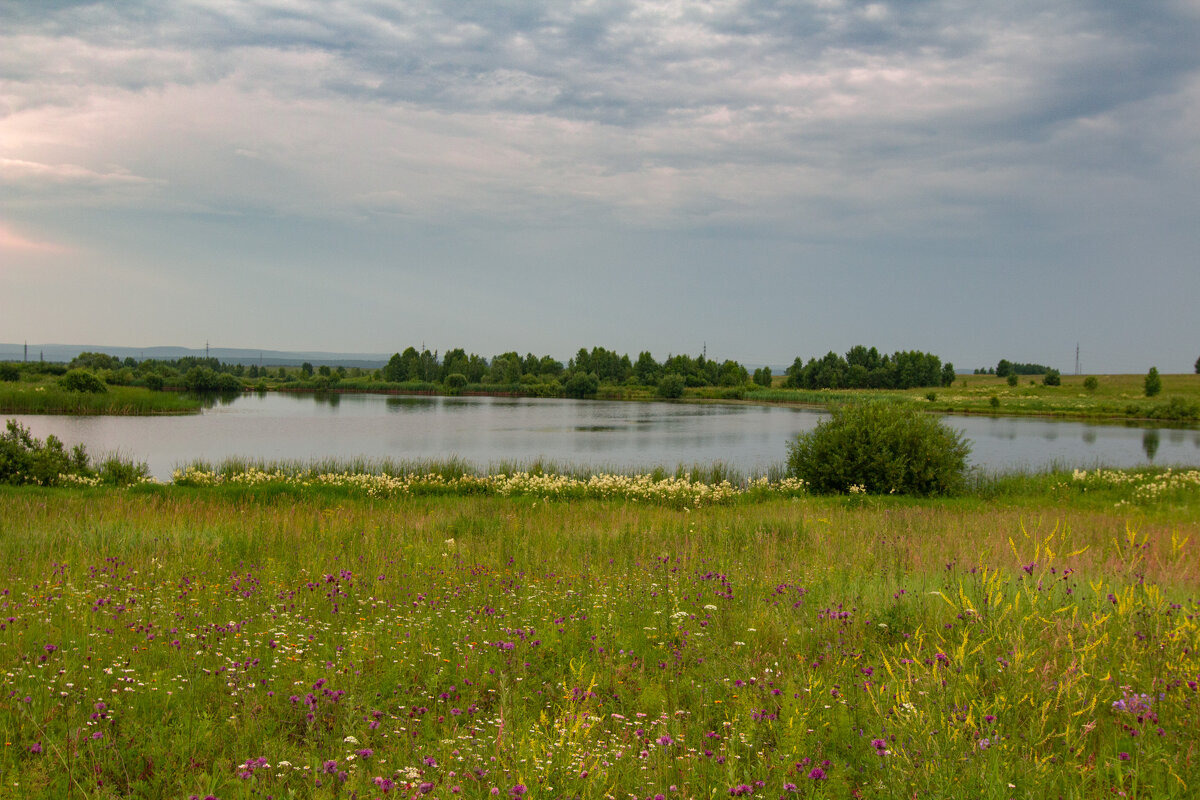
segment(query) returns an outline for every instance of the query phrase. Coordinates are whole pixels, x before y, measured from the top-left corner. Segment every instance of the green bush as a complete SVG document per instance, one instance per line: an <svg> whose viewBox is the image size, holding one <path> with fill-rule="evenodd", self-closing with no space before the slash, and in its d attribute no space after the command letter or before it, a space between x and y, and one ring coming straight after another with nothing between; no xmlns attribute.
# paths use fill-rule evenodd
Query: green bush
<svg viewBox="0 0 1200 800"><path fill-rule="evenodd" d="M1043 385L1048 386L1061 386L1061 374L1059 370L1051 369L1044 374L1043 379Z"/></svg>
<svg viewBox="0 0 1200 800"><path fill-rule="evenodd" d="M33 484L48 486L58 483L60 474L88 474L88 457L82 445L78 445L67 453L61 441L51 434L44 442L33 437L28 430L13 420L8 420L5 432L0 435L0 483L12 485Z"/></svg>
<svg viewBox="0 0 1200 800"><path fill-rule="evenodd" d="M1011 387L1015 387L1018 383L1019 379L1015 373L1009 373L1006 379L1007 385Z"/></svg>
<svg viewBox="0 0 1200 800"><path fill-rule="evenodd" d="M675 399L681 397L684 393L685 383L685 379L677 373L668 373L662 377L658 383L656 392L659 397L670 399Z"/></svg>
<svg viewBox="0 0 1200 800"><path fill-rule="evenodd" d="M599 377L594 373L575 372L566 382L563 387L563 391L568 397L581 398L593 396L599 391Z"/></svg>
<svg viewBox="0 0 1200 800"><path fill-rule="evenodd" d="M152 391L162 391L164 386L164 380L162 376L156 373L148 373L143 380L143 385L148 389Z"/></svg>
<svg viewBox="0 0 1200 800"><path fill-rule="evenodd" d="M241 381L234 375L227 373L221 373L217 379L217 385L218 391L229 393L230 392L240 392L242 389Z"/></svg>
<svg viewBox="0 0 1200 800"><path fill-rule="evenodd" d="M867 402L834 407L830 420L821 422L813 431L801 434L789 446L788 468L791 476L803 479L813 493L843 493L851 491L929 495L949 494L959 490L964 483L969 445L960 434L933 417L895 403Z"/></svg>
<svg viewBox="0 0 1200 800"><path fill-rule="evenodd" d="M452 395L457 395L461 393L468 382L466 376L461 373L450 373L444 378L443 384L447 392Z"/></svg>
<svg viewBox="0 0 1200 800"><path fill-rule="evenodd" d="M72 369L59 379L59 384L63 390L86 393L107 393L107 386L101 379L91 372L83 369Z"/></svg>
<svg viewBox="0 0 1200 800"><path fill-rule="evenodd" d="M7 363L2 363L0 366L0 381L12 382L20 380L20 370L15 364Z"/></svg>
<svg viewBox="0 0 1200 800"><path fill-rule="evenodd" d="M1094 376L1088 376L1083 383L1084 388L1089 392L1093 392L1097 390L1099 384L1098 379Z"/></svg>

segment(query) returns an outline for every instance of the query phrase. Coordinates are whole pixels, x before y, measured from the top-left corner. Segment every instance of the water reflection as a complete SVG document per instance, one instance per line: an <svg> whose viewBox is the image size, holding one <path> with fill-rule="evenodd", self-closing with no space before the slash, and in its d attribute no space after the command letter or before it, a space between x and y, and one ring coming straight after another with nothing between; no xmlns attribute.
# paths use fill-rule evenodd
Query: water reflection
<svg viewBox="0 0 1200 800"><path fill-rule="evenodd" d="M1097 439L1096 431L1093 428L1089 427L1084 429L1082 435L1082 439L1084 443L1091 445L1095 443Z"/></svg>
<svg viewBox="0 0 1200 800"><path fill-rule="evenodd" d="M1160 432L1156 429L1147 429L1143 435L1142 441L1143 449L1149 461L1153 462L1160 446Z"/></svg>

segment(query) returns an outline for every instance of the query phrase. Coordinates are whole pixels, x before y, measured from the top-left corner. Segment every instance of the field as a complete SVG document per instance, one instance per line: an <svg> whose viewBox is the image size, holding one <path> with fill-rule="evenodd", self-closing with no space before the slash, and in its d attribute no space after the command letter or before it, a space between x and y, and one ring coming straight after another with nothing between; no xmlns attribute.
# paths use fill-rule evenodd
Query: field
<svg viewBox="0 0 1200 800"><path fill-rule="evenodd" d="M119 489L0 489L0 727L0 797L475 797L1190 797L1200 788L1200 643L1199 474L1158 472L1027 476L954 500L800 497L748 492L701 505L566 495L395 492L376 498L359 486L281 480Z"/></svg>
<svg viewBox="0 0 1200 800"><path fill-rule="evenodd" d="M746 391L743 396L746 401L770 403L797 403L822 406L863 397L885 397L936 412L986 414L1009 416L1039 416L1080 419L1195 424L1200 418L1200 375L1171 374L1162 376L1163 391L1152 399L1144 396L1144 375L1062 376L1060 386L1043 386L1040 376L1021 376L1016 386L1009 386L1005 379L987 375L959 375L950 387L913 389L901 391L873 390L838 390L804 391L781 388L782 378L776 377L777 388ZM1090 391L1083 384L1089 377L1096 378L1096 388Z"/></svg>

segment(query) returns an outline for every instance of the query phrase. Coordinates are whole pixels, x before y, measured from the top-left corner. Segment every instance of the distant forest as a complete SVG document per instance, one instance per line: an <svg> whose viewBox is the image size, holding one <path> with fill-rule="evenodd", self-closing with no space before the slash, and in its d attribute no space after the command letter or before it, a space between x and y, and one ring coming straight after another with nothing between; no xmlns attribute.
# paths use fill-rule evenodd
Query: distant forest
<svg viewBox="0 0 1200 800"><path fill-rule="evenodd" d="M437 391L499 391L544 396L593 397L603 387L650 387L661 397L680 397L687 387L715 387L737 391L772 386L774 376L769 366L750 371L737 361L709 359L705 356L669 355L661 362L646 350L634 358L602 347L582 348L564 364L551 356L508 352L486 358L458 347L444 353L411 347L394 354L381 369L322 365L317 368L305 361L300 367L230 364L211 358L189 356L176 359L124 359L98 352L83 352L67 364L35 362L11 365L22 370L62 374L70 370L86 370L111 385L142 385L153 389L180 388L195 391L232 391L293 383L296 388L365 390L391 388ZM796 360L786 371L785 387L801 389L873 388L889 389L944 386L954 381L954 366L921 351L900 351L887 356L873 347L855 346L844 357L831 352L820 359Z"/></svg>

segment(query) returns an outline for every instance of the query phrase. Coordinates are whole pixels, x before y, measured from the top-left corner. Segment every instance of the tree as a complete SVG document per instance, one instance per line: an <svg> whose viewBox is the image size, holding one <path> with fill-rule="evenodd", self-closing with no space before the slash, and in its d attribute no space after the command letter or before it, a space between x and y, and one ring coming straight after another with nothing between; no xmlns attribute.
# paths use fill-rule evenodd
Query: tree
<svg viewBox="0 0 1200 800"><path fill-rule="evenodd" d="M1007 377L1012 371L1012 364L1006 359L1000 359L995 369L995 375L998 377Z"/></svg>
<svg viewBox="0 0 1200 800"><path fill-rule="evenodd" d="M314 371L313 365L309 362L302 362L301 368L301 372L304 377L307 378L312 376Z"/></svg>
<svg viewBox="0 0 1200 800"><path fill-rule="evenodd" d="M956 377L955 369L952 363L948 362L942 367L941 380L941 385L947 387L952 385Z"/></svg>
<svg viewBox="0 0 1200 800"><path fill-rule="evenodd" d="M1061 386L1061 375L1058 369L1050 369L1043 375L1043 384L1046 386Z"/></svg>
<svg viewBox="0 0 1200 800"><path fill-rule="evenodd" d="M1198 357L1196 362L1195 365L1195 372L1196 374L1200 374L1200 357Z"/></svg>
<svg viewBox="0 0 1200 800"><path fill-rule="evenodd" d="M1156 367L1151 367L1144 380L1144 391L1146 397L1153 397L1159 394L1162 389L1162 382Z"/></svg>
<svg viewBox="0 0 1200 800"><path fill-rule="evenodd" d="M404 370L404 364L399 353L394 353L386 364L383 369L383 380L390 382L401 382L405 379Z"/></svg>
<svg viewBox="0 0 1200 800"><path fill-rule="evenodd" d="M576 371L566 382L563 388L564 393L569 397L580 398L594 396L599 388L599 377L594 373L585 373Z"/></svg>

